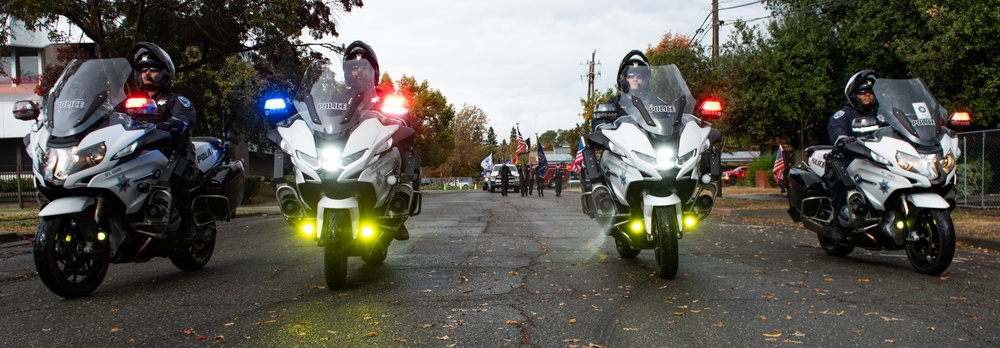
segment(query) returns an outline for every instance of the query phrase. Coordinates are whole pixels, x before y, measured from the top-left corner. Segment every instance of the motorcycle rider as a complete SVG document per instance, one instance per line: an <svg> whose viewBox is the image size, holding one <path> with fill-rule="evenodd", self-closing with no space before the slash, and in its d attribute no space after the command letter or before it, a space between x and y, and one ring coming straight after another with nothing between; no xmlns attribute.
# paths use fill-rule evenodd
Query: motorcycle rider
<svg viewBox="0 0 1000 348"><path fill-rule="evenodd" d="M186 243L195 240L197 231L193 218L192 204L189 192L194 173L193 146L190 140L190 131L197 119L197 112L192 102L182 95L170 91L175 73L175 67L168 53L156 44L141 41L133 49L131 54L134 79L140 90L146 93L148 97L155 101L157 108L155 115L140 115L136 120L155 123L156 128L170 133L173 150L171 157L169 182L171 187L171 194L174 199L180 218L180 226L177 232L181 241Z"/></svg>
<svg viewBox="0 0 1000 348"><path fill-rule="evenodd" d="M343 65L345 81L350 89L342 96L345 102L356 95L361 94L363 99L375 103L371 106L371 110L380 110L381 103L385 93L377 87L377 82L380 76L379 65L375 53L371 47L362 41L358 40L351 43L345 49L343 57ZM420 158L414 151L413 146L399 147L404 163L403 173L411 175L415 187L419 188L419 180L417 172L420 166ZM409 234L405 226L400 226L393 239L400 240L409 240ZM380 121L387 122L395 122L404 125L408 125L407 120L386 115Z"/></svg>
<svg viewBox="0 0 1000 348"><path fill-rule="evenodd" d="M827 156L826 170L824 177L830 190L831 197L839 227L849 227L862 215L866 214L863 198L858 190L854 181L846 176L846 169L852 160L843 158L841 151L846 145L854 141L859 134L854 133L852 129L852 123L855 118L864 117L876 117L878 109L876 100L872 89L877 79L874 70L866 69L855 73L849 80L845 88L845 94L849 103L832 115L828 124L828 137L836 149ZM850 238L842 228L835 226L830 226L834 240L843 241Z"/></svg>

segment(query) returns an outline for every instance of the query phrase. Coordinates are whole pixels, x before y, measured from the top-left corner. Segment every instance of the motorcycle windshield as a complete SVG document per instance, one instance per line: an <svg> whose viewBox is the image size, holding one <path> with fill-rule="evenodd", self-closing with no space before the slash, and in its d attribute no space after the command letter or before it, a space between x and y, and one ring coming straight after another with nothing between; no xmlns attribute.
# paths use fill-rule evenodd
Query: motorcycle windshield
<svg viewBox="0 0 1000 348"><path fill-rule="evenodd" d="M360 77L350 77L351 81L341 79L329 61L318 61L311 64L307 69L293 101L295 108L314 132L341 136L352 129L360 122L361 116L370 111L378 100L375 90L375 85L370 78ZM374 71L367 61L359 60L353 70L360 71ZM349 72L345 76L353 74Z"/></svg>
<svg viewBox="0 0 1000 348"><path fill-rule="evenodd" d="M67 137L81 133L113 111L115 107L124 101L126 97L124 89L132 68L127 60L121 57L111 59L74 60L68 64L46 98L45 107L46 116L51 127L51 135L57 137Z"/></svg>
<svg viewBox="0 0 1000 348"><path fill-rule="evenodd" d="M653 134L667 136L674 134L678 129L682 116L692 114L694 107L694 99L679 70L674 64L663 66L639 67L629 72L640 76L641 82L635 82L635 78L629 78L630 86L637 83L639 88L630 88L629 93L623 93L619 103L632 119L646 131Z"/></svg>
<svg viewBox="0 0 1000 348"><path fill-rule="evenodd" d="M920 79L878 79L873 88L879 106L878 113L878 118L892 127L898 133L908 140L917 144L930 146L938 143L942 134L941 129L945 119L946 111L935 99L926 86Z"/></svg>

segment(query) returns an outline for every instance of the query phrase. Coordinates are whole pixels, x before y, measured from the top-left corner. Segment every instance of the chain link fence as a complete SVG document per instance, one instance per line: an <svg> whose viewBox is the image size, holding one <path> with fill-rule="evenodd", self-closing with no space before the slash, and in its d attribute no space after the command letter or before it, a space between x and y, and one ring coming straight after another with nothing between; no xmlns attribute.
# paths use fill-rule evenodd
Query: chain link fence
<svg viewBox="0 0 1000 348"><path fill-rule="evenodd" d="M958 205L973 208L1000 208L1000 182L996 181L994 166L1000 169L1000 129L990 130L959 133L962 149L962 157L958 160L957 169L956 200Z"/></svg>

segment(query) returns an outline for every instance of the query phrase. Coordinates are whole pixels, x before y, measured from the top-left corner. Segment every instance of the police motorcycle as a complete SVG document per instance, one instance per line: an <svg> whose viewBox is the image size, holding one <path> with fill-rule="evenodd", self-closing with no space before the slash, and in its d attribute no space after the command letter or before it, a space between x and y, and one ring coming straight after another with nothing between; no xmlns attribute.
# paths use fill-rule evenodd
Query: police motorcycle
<svg viewBox="0 0 1000 348"><path fill-rule="evenodd" d="M805 228L816 233L822 248L828 255L841 257L849 254L857 247L873 250L905 250L910 263L920 274L939 275L949 267L955 252L955 230L949 213L955 206L954 200L946 197L956 183L956 161L961 155L960 142L955 132L944 126L946 111L935 99L920 79L879 79L873 88L878 104L877 118L861 117L852 120L853 132L865 134L854 141L838 141L838 146L812 146L805 150L806 160L795 165L789 172L789 214L795 222L802 222ZM823 177L830 156L840 156L847 165L842 178L856 182L857 190L849 193L846 204L850 215L835 214L828 187ZM960 127L969 125L969 113L958 112L949 119L950 127ZM835 227L847 230L847 240L834 240L833 235Z"/></svg>
<svg viewBox="0 0 1000 348"><path fill-rule="evenodd" d="M614 120L619 106L629 114L601 126L587 137L588 141L584 153L584 192L581 199L584 213L596 219L607 235L613 237L617 253L624 258L634 258L644 249L654 249L658 274L665 279L673 279L677 273L679 261L679 239L709 215L720 189L719 148L712 142L719 137L709 123L693 114L696 102L677 67L673 65L651 66L648 93L633 96L623 95L618 106L608 103L596 105L595 119ZM721 115L721 104L714 100L706 100L700 109L702 118L715 119ZM599 160L594 150L601 150Z"/></svg>
<svg viewBox="0 0 1000 348"><path fill-rule="evenodd" d="M290 105L281 97L265 101L265 113L272 118L283 118L267 136L292 162L294 183L277 177L276 197L286 221L324 248L325 281L330 289L341 289L347 284L348 256L360 256L366 264L377 265L384 262L391 242L401 233L406 233L405 220L420 213L422 197L420 190L419 156L413 148L415 130L406 125L409 113L405 98L400 95L390 95L380 99L373 85L352 88L346 85L324 60L308 66L300 86ZM364 59L357 64L369 65Z"/></svg>
<svg viewBox="0 0 1000 348"><path fill-rule="evenodd" d="M243 164L230 160L223 142L214 138L192 138L197 157L190 187L197 235L192 242L183 242L176 236L180 221L170 189L169 177L182 171L175 156L171 156L172 146L169 133L129 116L155 112L156 104L148 97L126 98L125 87L131 72L130 62L122 58L71 61L40 107L30 100L17 102L13 112L17 119L35 122L25 140L26 149L33 163L33 173L41 217L35 236L33 253L36 270L45 286L54 293L65 298L75 298L90 294L102 283L110 263L144 262L156 257L168 257L176 267L186 271L198 270L208 262L214 251L217 221L230 219L241 201L243 193Z"/></svg>

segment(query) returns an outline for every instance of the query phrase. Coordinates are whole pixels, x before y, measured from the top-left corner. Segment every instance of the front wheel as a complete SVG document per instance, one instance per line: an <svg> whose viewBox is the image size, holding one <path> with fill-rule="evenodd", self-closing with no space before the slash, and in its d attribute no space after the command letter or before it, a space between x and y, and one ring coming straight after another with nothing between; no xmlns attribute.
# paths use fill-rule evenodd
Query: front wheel
<svg viewBox="0 0 1000 348"><path fill-rule="evenodd" d="M936 276L941 274L949 267L954 255L956 244L953 223L947 211L936 209L921 211L916 217L913 228L918 240L906 242L906 253L911 264L919 273Z"/></svg>
<svg viewBox="0 0 1000 348"><path fill-rule="evenodd" d="M664 206L660 207L655 207L653 213L653 221L654 235L656 239L655 258L658 272L661 278L668 279L674 279L677 273L679 260L678 229L676 214L673 206Z"/></svg>
<svg viewBox="0 0 1000 348"><path fill-rule="evenodd" d="M215 223L211 223L204 226L198 227L200 237L189 244L183 244L168 258L175 266L184 271L194 271L203 268L209 261L213 255L216 242L217 234Z"/></svg>
<svg viewBox="0 0 1000 348"><path fill-rule="evenodd" d="M352 234L350 230L352 225L348 211L330 211L326 213L323 231L324 245L324 265L325 279L327 284L330 289L341 289L346 285L347 279L348 252L350 247L351 238Z"/></svg>
<svg viewBox="0 0 1000 348"><path fill-rule="evenodd" d="M68 215L69 216L43 217L36 231L33 253L35 265L39 277L48 289L54 293L65 298L75 298L85 296L93 292L102 282L107 272L109 264L109 250L105 241L101 241L97 239L98 228L93 221L84 216Z"/></svg>

